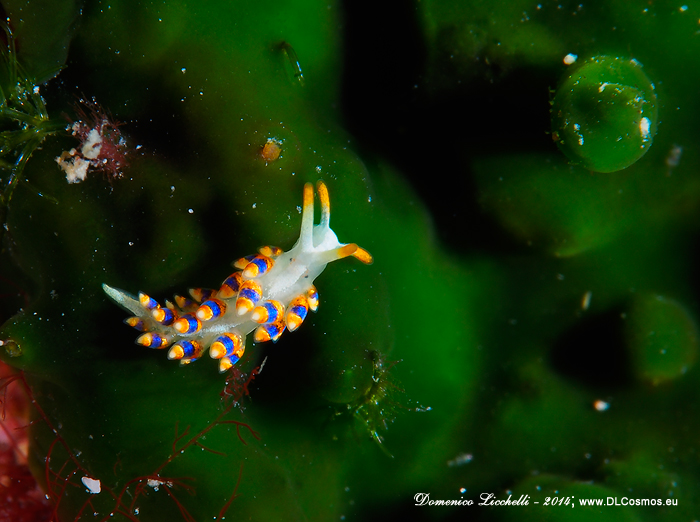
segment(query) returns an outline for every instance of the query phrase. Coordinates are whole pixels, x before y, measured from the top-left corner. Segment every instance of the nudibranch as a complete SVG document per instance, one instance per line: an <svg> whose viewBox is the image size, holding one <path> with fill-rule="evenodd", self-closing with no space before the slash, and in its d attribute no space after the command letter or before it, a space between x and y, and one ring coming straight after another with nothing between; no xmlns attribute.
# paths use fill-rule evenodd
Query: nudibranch
<svg viewBox="0 0 700 522"><path fill-rule="evenodd" d="M135 316L126 319L125 323L144 333L136 339L136 344L155 349L169 348L168 358L186 365L200 358L207 348L211 357L219 360L219 371L223 373L231 368L244 354L247 334L253 332L254 342L277 341L285 330L294 331L301 325L310 310L315 312L318 307L318 293L313 283L329 262L352 256L366 264L372 264L372 255L356 244L341 244L330 226L330 202L326 185L320 180L316 186L321 206L321 219L319 225L314 225L314 190L311 182L304 185L302 220L299 239L288 252L276 247L266 246L259 249L259 253L241 258L232 264L238 270L225 279L219 289L194 288L189 290L190 298L176 295L174 304L166 299L164 306L142 292L136 297L122 290L103 284L103 290L116 303Z"/></svg>

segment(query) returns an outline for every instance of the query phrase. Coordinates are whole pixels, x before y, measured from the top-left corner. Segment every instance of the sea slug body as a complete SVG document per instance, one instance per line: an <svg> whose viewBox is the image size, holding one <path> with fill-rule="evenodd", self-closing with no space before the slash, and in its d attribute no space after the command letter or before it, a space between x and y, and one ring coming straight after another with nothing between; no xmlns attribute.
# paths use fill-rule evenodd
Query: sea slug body
<svg viewBox="0 0 700 522"><path fill-rule="evenodd" d="M223 373L230 369L244 354L246 336L253 331L254 342L277 341L286 329L294 331L301 325L310 310L315 312L318 307L318 294L313 282L323 271L328 263L351 255L367 265L373 262L372 256L356 244L341 244L330 226L330 203L326 185L319 180L317 190L321 205L321 219L319 225L314 225L314 186L308 182L304 187L302 221L299 239L289 251L284 252L278 247L264 246L256 254L238 259L232 264L239 269L224 280L219 290L196 288L189 290L192 299L175 295L175 303L166 300L163 307L154 299L142 292L136 297L122 290L103 284L103 290L116 303L134 315L124 322L142 333L135 342L148 348L160 349L169 347L168 358L188 364L200 358L208 348L211 357L219 360L219 371Z"/></svg>

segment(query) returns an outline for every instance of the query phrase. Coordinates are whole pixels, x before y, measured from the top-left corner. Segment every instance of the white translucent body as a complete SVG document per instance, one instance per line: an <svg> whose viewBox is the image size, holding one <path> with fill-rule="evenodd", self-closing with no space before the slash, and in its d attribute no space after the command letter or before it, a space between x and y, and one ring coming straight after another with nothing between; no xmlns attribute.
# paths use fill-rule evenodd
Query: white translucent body
<svg viewBox="0 0 700 522"><path fill-rule="evenodd" d="M253 279L259 283L263 292L262 298L258 304L273 300L281 302L285 307L297 296L306 294L311 288L314 281L323 271L328 263L349 255L353 255L365 263L371 263L371 257L367 252L353 244L341 244L329 225L330 215L330 207L325 186L319 181L319 192L322 210L321 222L317 225L313 224L314 213L313 188L309 183L304 188L304 203L300 236L294 247L274 259L274 265L264 274L254 278L248 278L244 276L244 280ZM243 339L260 325L251 318L253 310L239 316L235 305L237 296L227 299L221 299L226 305L226 311L221 317L207 321L202 321L202 328L195 333L183 334L171 326L164 326L153 319L151 312L142 306L137 298L122 290L103 284L103 288L108 296L125 309L144 321L144 331L157 333L167 339L169 345L182 340L197 340L206 348L221 335L225 333L239 334Z"/></svg>

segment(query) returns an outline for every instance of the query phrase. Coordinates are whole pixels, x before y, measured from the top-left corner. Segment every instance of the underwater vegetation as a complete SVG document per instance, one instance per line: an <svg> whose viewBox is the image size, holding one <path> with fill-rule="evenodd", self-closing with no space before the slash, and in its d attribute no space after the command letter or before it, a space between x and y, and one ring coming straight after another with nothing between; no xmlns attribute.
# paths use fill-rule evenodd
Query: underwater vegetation
<svg viewBox="0 0 700 522"><path fill-rule="evenodd" d="M295 2L2 0L0 131L0 520L106 521L305 520L697 520L700 507L698 340L700 205L699 102L700 4L617 0L604 2L435 0L380 6L354 2Z"/></svg>

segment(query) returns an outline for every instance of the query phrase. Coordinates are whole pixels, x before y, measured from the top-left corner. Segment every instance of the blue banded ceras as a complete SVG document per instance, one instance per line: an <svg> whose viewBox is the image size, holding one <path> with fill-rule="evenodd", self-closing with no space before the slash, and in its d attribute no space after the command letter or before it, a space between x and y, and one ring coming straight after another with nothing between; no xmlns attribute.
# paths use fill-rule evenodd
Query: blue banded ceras
<svg viewBox="0 0 700 522"><path fill-rule="evenodd" d="M301 325L310 310L316 311L318 304L318 294L313 282L329 262L352 256L367 264L372 264L372 257L367 251L355 244L341 244L330 226L330 203L326 185L320 180L317 186L321 207L321 219L319 225L314 225L314 192L312 184L308 183L304 186L302 221L299 239L290 251L284 252L279 248L267 246L260 249L258 254L244 257L232 264L239 270L227 277L218 290L196 288L189 291L191 298L175 295L175 303L165 300L165 307L143 292L136 297L122 290L103 284L103 289L112 300L134 315L124 322L142 332L135 343L149 348L162 349L169 347L168 358L188 364L200 358L208 347L211 358L219 359L219 372L227 372L244 354L247 335L254 331L254 342L276 341L286 329L294 331Z"/></svg>

